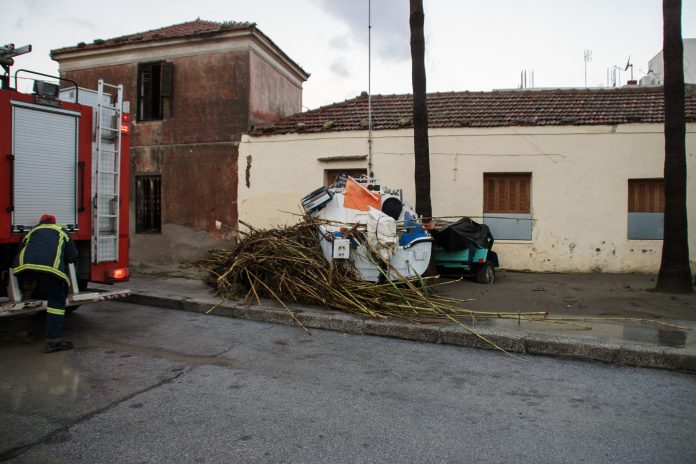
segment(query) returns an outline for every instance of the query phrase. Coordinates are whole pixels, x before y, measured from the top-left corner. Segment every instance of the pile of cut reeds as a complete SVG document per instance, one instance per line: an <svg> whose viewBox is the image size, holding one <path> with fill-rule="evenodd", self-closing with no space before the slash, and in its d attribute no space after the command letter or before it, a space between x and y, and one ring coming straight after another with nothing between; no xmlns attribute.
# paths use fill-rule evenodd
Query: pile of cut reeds
<svg viewBox="0 0 696 464"><path fill-rule="evenodd" d="M244 298L247 304L266 298L275 299L289 312L298 325L304 327L287 304L302 304L322 306L330 309L377 318L396 318L417 323L451 322L458 325L495 348L504 350L471 328L478 319L495 318L521 321L538 321L567 325L580 330L588 330L592 328L579 322L638 322L655 324L685 330L690 329L659 321L634 318L587 318L549 317L547 312L502 312L469 310L465 308L467 300L438 295L435 287L444 284L431 284L435 278L423 278L415 281L404 278L394 281L386 277L398 273L385 262L379 262L378 253L372 253L385 278L383 283L374 283L361 280L357 271L350 261L327 262L322 252L319 240L334 240L330 235L320 238L318 226L325 223L306 216L303 221L295 225L265 230L251 228L247 231L238 231L240 238L235 249L211 249L207 258L197 263L207 274L207 281L224 300ZM369 250L363 231L358 225L349 225L346 235Z"/></svg>
<svg viewBox="0 0 696 464"><path fill-rule="evenodd" d="M397 318L415 322L450 322L459 323L486 317L516 319L545 318L547 312L510 313L470 311L461 306L467 301L438 295L427 278L414 281L403 278L396 281L384 278L384 283L367 282L360 279L356 270L349 261L327 262L320 248L318 226L322 223L309 217L297 224L265 230L240 231L240 240L234 250L213 249L207 259L199 263L208 273L208 282L220 296L226 299L245 298L247 303L264 298L275 299L292 313L287 305L296 303L323 306L330 309L378 318ZM349 231L352 238L368 248L362 232L356 226ZM382 271L385 275L395 273L381 262ZM321 239L331 240L330 236Z"/></svg>

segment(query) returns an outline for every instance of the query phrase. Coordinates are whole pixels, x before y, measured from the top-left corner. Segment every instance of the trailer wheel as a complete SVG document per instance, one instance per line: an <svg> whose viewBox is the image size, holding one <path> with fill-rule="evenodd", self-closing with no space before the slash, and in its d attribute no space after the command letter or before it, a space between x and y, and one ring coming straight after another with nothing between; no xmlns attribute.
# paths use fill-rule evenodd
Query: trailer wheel
<svg viewBox="0 0 696 464"><path fill-rule="evenodd" d="M493 264L489 260L486 263L478 267L476 271L476 279L478 283L483 284L493 284L495 281L495 269Z"/></svg>

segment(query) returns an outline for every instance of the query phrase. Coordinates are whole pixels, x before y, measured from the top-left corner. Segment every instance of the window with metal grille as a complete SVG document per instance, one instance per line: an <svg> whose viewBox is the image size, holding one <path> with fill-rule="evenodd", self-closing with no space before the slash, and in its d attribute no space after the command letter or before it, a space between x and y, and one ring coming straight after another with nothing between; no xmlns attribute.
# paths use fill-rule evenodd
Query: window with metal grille
<svg viewBox="0 0 696 464"><path fill-rule="evenodd" d="M138 64L138 121L159 120L163 119L163 101L165 97L170 97L172 93L172 64L167 62L155 62L151 63Z"/></svg>
<svg viewBox="0 0 696 464"><path fill-rule="evenodd" d="M161 232L161 175L140 175L136 177L136 193L135 197L136 205L136 233L157 233Z"/></svg>
<svg viewBox="0 0 696 464"><path fill-rule="evenodd" d="M532 240L531 199L531 173L484 173L483 179L484 221L489 227L495 239L522 240Z"/></svg>
<svg viewBox="0 0 696 464"><path fill-rule="evenodd" d="M663 238L664 226L664 179L628 179L628 239L660 240Z"/></svg>

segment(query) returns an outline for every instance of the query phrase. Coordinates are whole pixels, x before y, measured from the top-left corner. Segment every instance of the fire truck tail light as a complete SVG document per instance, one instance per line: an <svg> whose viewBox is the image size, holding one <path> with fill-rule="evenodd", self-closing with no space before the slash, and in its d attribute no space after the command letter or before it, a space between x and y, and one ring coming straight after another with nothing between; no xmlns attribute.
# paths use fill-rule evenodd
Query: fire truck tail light
<svg viewBox="0 0 696 464"><path fill-rule="evenodd" d="M129 133L129 113L123 113L122 116L121 132L124 133Z"/></svg>
<svg viewBox="0 0 696 464"><path fill-rule="evenodd" d="M108 271L108 276L110 280L121 280L125 279L129 277L129 273L128 268L119 268L115 269L112 269Z"/></svg>

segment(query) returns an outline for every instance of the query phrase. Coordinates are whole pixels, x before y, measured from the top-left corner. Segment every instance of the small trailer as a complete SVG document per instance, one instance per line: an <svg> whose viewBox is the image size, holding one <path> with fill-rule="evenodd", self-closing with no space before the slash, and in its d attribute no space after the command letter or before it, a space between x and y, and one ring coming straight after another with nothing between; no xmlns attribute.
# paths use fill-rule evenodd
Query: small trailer
<svg viewBox="0 0 696 464"><path fill-rule="evenodd" d="M444 223L436 221L429 227L431 233L435 240L435 263L439 273L444 274L451 274L470 273L474 275L478 283L491 284L495 282L495 268L499 267L498 255L492 251L494 239L488 227L484 224L480 224L467 217L465 217L453 223Z"/></svg>

